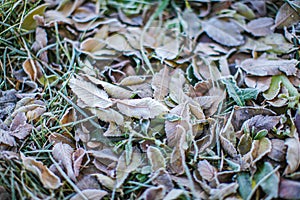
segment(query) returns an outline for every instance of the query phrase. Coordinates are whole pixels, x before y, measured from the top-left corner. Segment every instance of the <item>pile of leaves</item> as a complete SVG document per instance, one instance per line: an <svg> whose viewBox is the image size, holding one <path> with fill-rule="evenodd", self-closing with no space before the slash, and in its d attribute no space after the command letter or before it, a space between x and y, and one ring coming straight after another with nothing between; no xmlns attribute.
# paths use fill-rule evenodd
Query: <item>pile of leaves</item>
<svg viewBox="0 0 300 200"><path fill-rule="evenodd" d="M0 62L0 199L136 199L154 200L159 199L300 199L300 141L299 86L300 0L274 1L270 0L252 1L175 1L163 0L156 2L150 1L112 0L108 1L72 0L17 1L11 0L1 5Z"/></svg>

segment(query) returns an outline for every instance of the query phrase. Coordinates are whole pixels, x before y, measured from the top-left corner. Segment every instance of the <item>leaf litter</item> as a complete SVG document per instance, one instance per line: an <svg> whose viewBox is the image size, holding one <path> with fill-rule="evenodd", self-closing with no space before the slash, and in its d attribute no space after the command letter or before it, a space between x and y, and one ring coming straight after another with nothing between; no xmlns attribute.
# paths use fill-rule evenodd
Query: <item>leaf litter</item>
<svg viewBox="0 0 300 200"><path fill-rule="evenodd" d="M178 1L130 1L130 7L127 1L27 1L24 5L15 4L15 8L23 8L21 17L14 14L8 6L1 10L0 16L7 30L0 27L1 40L0 81L0 175L0 191L14 199L24 198L41 199L210 199L299 199L300 160L299 123L299 43L299 1L234 1L230 2L186 1L185 4ZM7 16L11 15L17 26L10 26ZM7 5L15 3L10 0Z"/></svg>

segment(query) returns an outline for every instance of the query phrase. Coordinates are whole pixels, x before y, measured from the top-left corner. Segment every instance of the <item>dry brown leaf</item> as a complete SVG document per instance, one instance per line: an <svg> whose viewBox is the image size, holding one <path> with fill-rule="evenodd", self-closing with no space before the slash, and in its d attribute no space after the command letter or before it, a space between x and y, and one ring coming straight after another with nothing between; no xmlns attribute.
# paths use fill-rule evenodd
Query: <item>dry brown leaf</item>
<svg viewBox="0 0 300 200"><path fill-rule="evenodd" d="M74 174L76 178L79 174L80 169L82 164L83 158L85 155L85 150L83 148L79 148L72 154L72 158L74 173Z"/></svg>
<svg viewBox="0 0 300 200"><path fill-rule="evenodd" d="M181 128L180 130L179 126L182 127L187 130L191 129L190 119L190 115L189 108L187 104L179 104L174 108L170 110L170 116L178 118L177 120L172 121L166 120L165 123L165 130L167 138L168 144L168 146L173 147L174 147L180 138Z"/></svg>
<svg viewBox="0 0 300 200"><path fill-rule="evenodd" d="M237 156L237 151L235 147L232 143L231 141L230 141L226 138L224 136L220 135L220 142L225 152L229 154L230 156L234 158L235 157Z"/></svg>
<svg viewBox="0 0 300 200"><path fill-rule="evenodd" d="M18 138L19 139L23 139L27 137L31 132L33 127L31 126L33 125L26 123L27 119L24 112L20 112L18 113L17 113L12 122L10 126L10 135L11 135Z"/></svg>
<svg viewBox="0 0 300 200"><path fill-rule="evenodd" d="M299 181L295 181L287 179L282 178L280 179L279 192L279 198L284 199L300 199L300 192L299 194L300 189L300 185Z"/></svg>
<svg viewBox="0 0 300 200"><path fill-rule="evenodd" d="M153 175L151 176L156 178L151 182L155 185L163 185L166 189L167 192L172 190L174 188L174 184L173 183L170 175L165 169L161 168L153 174L151 174Z"/></svg>
<svg viewBox="0 0 300 200"><path fill-rule="evenodd" d="M39 161L34 160L36 159L29 157L25 157L21 152L21 158L24 166L26 170L30 171L39 177L40 180L45 188L52 189L56 189L60 187L61 185L61 180L52 172L41 162Z"/></svg>
<svg viewBox="0 0 300 200"><path fill-rule="evenodd" d="M268 153L268 157L278 162L280 162L284 161L286 153L286 149L287 149L285 145L285 142L283 140L279 139L273 139L271 140L272 144L272 148L270 153Z"/></svg>
<svg viewBox="0 0 300 200"><path fill-rule="evenodd" d="M180 189L172 189L164 198L164 200L173 200L180 199L178 198L186 192L187 191Z"/></svg>
<svg viewBox="0 0 300 200"><path fill-rule="evenodd" d="M185 157L186 159L185 152L185 148L187 147L186 140L186 131L182 126L178 125L178 135L179 139L180 140L176 141L176 145L173 149L170 160L170 167L172 172L177 174L178 175L183 174L185 171L184 167Z"/></svg>
<svg viewBox="0 0 300 200"><path fill-rule="evenodd" d="M116 183L117 182L113 179L105 175L97 173L98 174L94 174L94 176L96 176L98 180L101 184L103 186L107 188L112 191L113 190L114 190Z"/></svg>
<svg viewBox="0 0 300 200"><path fill-rule="evenodd" d="M160 101L164 100L165 97L168 93L169 89L169 80L170 82L169 70L167 66L163 66L165 67L159 71L159 73L154 74L152 80L152 84L151 82L152 87L154 90L153 96L155 100L159 100Z"/></svg>
<svg viewBox="0 0 300 200"><path fill-rule="evenodd" d="M179 52L179 43L178 39L175 38L174 40L173 38L171 39L163 44L163 45L156 48L155 47L155 52L159 58L160 57L163 61L164 60L166 59L171 60L176 58Z"/></svg>
<svg viewBox="0 0 300 200"><path fill-rule="evenodd" d="M72 156L74 149L69 145L68 144L64 144L60 142L60 143L55 144L52 150L52 154L55 159L62 164L66 171L67 171L67 175L74 181L76 181L76 178L74 172L72 160Z"/></svg>
<svg viewBox="0 0 300 200"><path fill-rule="evenodd" d="M192 9L190 9L186 8L182 14L182 17L185 23L183 23L183 27L185 31L190 38L197 38L197 37L201 32L200 33L201 27L201 22L196 13L194 13Z"/></svg>
<svg viewBox="0 0 300 200"><path fill-rule="evenodd" d="M298 23L300 19L299 12L300 1L293 1L291 2L287 2L282 5L278 11L276 15L275 21L275 25L271 28L275 29L276 27L279 28L283 28L284 26L289 27L294 24Z"/></svg>
<svg viewBox="0 0 300 200"><path fill-rule="evenodd" d="M206 160L203 160L198 162L197 169L202 178L210 182L214 179L217 173L217 169L213 166Z"/></svg>
<svg viewBox="0 0 300 200"><path fill-rule="evenodd" d="M285 144L287 147L286 161L288 165L285 170L284 173L284 174L288 174L292 173L297 170L300 164L300 143L298 138L288 138L285 140Z"/></svg>
<svg viewBox="0 0 300 200"><path fill-rule="evenodd" d="M41 78L43 75L43 74L41 70L41 65L36 61L29 58L27 59L26 59L22 66L23 66L23 68L25 72L30 78L32 81L36 81L36 80Z"/></svg>
<svg viewBox="0 0 300 200"><path fill-rule="evenodd" d="M138 99L118 100L117 102L117 106L120 112L130 117L141 118L145 119L152 118L153 118L169 110L168 108L159 102L153 99L146 97L148 98Z"/></svg>
<svg viewBox="0 0 300 200"><path fill-rule="evenodd" d="M107 93L105 91L98 88L94 85L92 83L81 80L74 78L72 78L69 83L70 86L72 90L78 97L80 99L86 104L91 107L106 108L110 107L113 103L112 102L108 97Z"/></svg>
<svg viewBox="0 0 300 200"><path fill-rule="evenodd" d="M152 173L160 169L161 168L165 169L166 167L166 163L165 159L163 155L159 149L155 147L149 146L147 150L147 155L150 162L151 166Z"/></svg>
<svg viewBox="0 0 300 200"><path fill-rule="evenodd" d="M74 108L70 107L65 111L65 112L62 117L60 121L61 124L65 124L69 123L74 122L77 120L76 112Z"/></svg>
<svg viewBox="0 0 300 200"><path fill-rule="evenodd" d="M77 194L70 199L71 200L86 200L84 199L92 200L100 200L105 196L109 193L108 192L104 190L96 189L88 189L81 191L82 195L81 194ZM83 194L86 197L84 198L82 197Z"/></svg>
<svg viewBox="0 0 300 200"><path fill-rule="evenodd" d="M252 88L256 88L257 89L261 92L264 92L269 89L271 83L271 79L273 78L269 77L264 77L250 76L246 76L245 79L245 83L248 87Z"/></svg>

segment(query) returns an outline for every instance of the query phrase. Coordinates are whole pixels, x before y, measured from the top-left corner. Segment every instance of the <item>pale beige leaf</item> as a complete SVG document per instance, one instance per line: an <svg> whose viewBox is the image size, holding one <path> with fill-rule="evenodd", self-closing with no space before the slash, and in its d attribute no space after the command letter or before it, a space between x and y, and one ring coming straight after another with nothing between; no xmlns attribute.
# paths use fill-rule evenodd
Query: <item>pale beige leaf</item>
<svg viewBox="0 0 300 200"><path fill-rule="evenodd" d="M170 81L169 70L167 66L163 66L165 67L159 71L159 73L154 74L151 85L154 90L154 94L153 95L154 99L158 100L160 101L164 99L164 98L168 93L169 83Z"/></svg>
<svg viewBox="0 0 300 200"><path fill-rule="evenodd" d="M82 164L83 158L85 155L85 150L83 148L79 148L72 154L72 158L74 173L74 174L76 178L79 174L80 169Z"/></svg>
<svg viewBox="0 0 300 200"><path fill-rule="evenodd" d="M246 25L246 30L251 33L255 36L265 36L272 33L274 31L270 29L272 28L271 27L274 23L274 22L273 18L265 17L261 17L263 18L258 18L251 21Z"/></svg>
<svg viewBox="0 0 300 200"><path fill-rule="evenodd" d="M72 155L74 150L70 145L66 144L64 144L60 142L60 143L55 144L52 150L52 154L55 159L59 162L61 162L61 163L67 172L67 174L74 182L76 179L73 168L72 159Z"/></svg>
<svg viewBox="0 0 300 200"><path fill-rule="evenodd" d="M252 144L251 153L253 160L253 164L260 160L261 158L270 152L271 152L272 144L270 140L268 138L264 137L262 139L258 140L254 140Z"/></svg>
<svg viewBox="0 0 300 200"><path fill-rule="evenodd" d="M6 131L2 129L0 129L0 144L5 144L11 146L15 146L16 144L15 139L14 137L10 135L9 131Z"/></svg>
<svg viewBox="0 0 300 200"><path fill-rule="evenodd" d="M126 152L123 152L118 161L118 163L116 169L116 179L117 183L116 184L116 188L117 188L121 187L125 180L131 172L135 171L141 164L142 162L142 157L141 153L136 150L132 153L132 156L129 164L127 166L126 161Z"/></svg>
<svg viewBox="0 0 300 200"><path fill-rule="evenodd" d="M295 75L297 71L296 66L299 62L295 59L285 60L282 59L278 60L258 59L247 59L242 62L240 66L247 74L259 76L264 76L279 75L283 73L284 73L289 76L291 75Z"/></svg>
<svg viewBox="0 0 300 200"><path fill-rule="evenodd" d="M93 200L100 200L105 196L109 193L108 192L104 190L96 189L88 189L81 191L82 195L81 194L77 194L70 199L71 200L86 200L84 199ZM84 195L85 197L85 198L81 196Z"/></svg>
<svg viewBox="0 0 300 200"><path fill-rule="evenodd" d="M178 43L177 39L174 39L169 41L162 46L160 46L155 49L155 53L156 53L158 57L162 58L162 60L167 59L172 60L170 59L175 59L179 52L179 41Z"/></svg>
<svg viewBox="0 0 300 200"><path fill-rule="evenodd" d="M36 81L36 80L41 78L43 74L42 75L41 66L39 63L39 62L33 60L29 58L23 63L23 65L22 66L25 72L30 78L32 81Z"/></svg>
<svg viewBox="0 0 300 200"><path fill-rule="evenodd" d="M116 35L113 35L107 38L106 41L107 45L112 48L118 51L131 51L133 50L130 45L125 38L125 37L119 34L114 34Z"/></svg>
<svg viewBox="0 0 300 200"><path fill-rule="evenodd" d="M42 162L38 161L37 161L33 158L29 157L25 157L21 152L21 158L24 166L26 170L30 171L33 173L38 176L44 187L50 189L56 189L60 187L61 186L61 182L59 178L44 165L43 164Z"/></svg>
<svg viewBox="0 0 300 200"><path fill-rule="evenodd" d="M124 123L124 117L120 113L115 110L111 108L101 109L93 108L88 109L101 120L107 122L114 122L119 125L125 124Z"/></svg>
<svg viewBox="0 0 300 200"><path fill-rule="evenodd" d="M85 40L80 44L80 50L87 53L94 53L104 48L106 44L102 41L98 39L93 38L89 38Z"/></svg>
<svg viewBox="0 0 300 200"><path fill-rule="evenodd" d="M151 146L149 146L147 150L147 155L151 165L152 172L154 172L160 169L161 168L166 168L166 162L164 157L160 150L158 148Z"/></svg>
<svg viewBox="0 0 300 200"><path fill-rule="evenodd" d="M241 30L239 26L235 23L231 21L227 21L215 18L212 18L207 21L203 22L203 28L209 37L221 44L227 46L238 46L243 44L244 43L244 39L242 35L241 34Z"/></svg>
<svg viewBox="0 0 300 200"><path fill-rule="evenodd" d="M151 98L146 97L148 98L139 99L119 100L117 102L117 106L120 112L130 117L140 118L147 119L149 118L153 118L169 110L168 108L159 102Z"/></svg>
<svg viewBox="0 0 300 200"><path fill-rule="evenodd" d="M127 99L131 98L134 94L133 92L116 85L109 83L105 81L102 81L98 79L88 75L85 75L87 78L95 84L97 85L101 85L103 88L107 93L109 95L113 98L122 99Z"/></svg>
<svg viewBox="0 0 300 200"><path fill-rule="evenodd" d="M289 174L295 172L298 168L300 164L300 143L298 138L288 138L285 140L285 144L287 147L286 161L288 165L285 170L284 173L285 174Z"/></svg>
<svg viewBox="0 0 300 200"><path fill-rule="evenodd" d="M115 180L105 175L101 174L97 173L99 174L94 174L95 177L96 175L96 177L101 184L103 186L111 190L113 190L115 186L116 182Z"/></svg>
<svg viewBox="0 0 300 200"><path fill-rule="evenodd" d="M94 85L92 83L81 80L74 78L72 78L69 83L70 86L72 90L78 97L80 99L86 104L91 107L106 108L110 107L113 103L112 102L108 97L107 93L105 91L98 88Z"/></svg>

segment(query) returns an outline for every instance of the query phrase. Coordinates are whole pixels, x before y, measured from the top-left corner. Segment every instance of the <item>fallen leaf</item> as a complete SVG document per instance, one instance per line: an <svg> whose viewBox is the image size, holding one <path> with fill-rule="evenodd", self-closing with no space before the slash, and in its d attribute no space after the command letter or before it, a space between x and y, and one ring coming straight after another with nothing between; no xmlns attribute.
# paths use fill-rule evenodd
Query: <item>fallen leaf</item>
<svg viewBox="0 0 300 200"><path fill-rule="evenodd" d="M295 75L297 70L296 66L298 63L298 61L294 59L288 60L282 60L284 59L276 60L261 59L263 58L259 59L247 59L242 62L240 66L247 74L249 74L257 76L266 76L279 75L283 73L284 73L289 76L291 75Z"/></svg>
<svg viewBox="0 0 300 200"><path fill-rule="evenodd" d="M107 93L105 91L98 88L94 85L92 83L77 79L75 78L71 78L69 84L72 90L78 97L80 99L86 104L91 107L106 108L110 107L113 103L112 102L108 97Z"/></svg>
<svg viewBox="0 0 300 200"><path fill-rule="evenodd" d="M244 39L242 35L241 34L241 30L240 28L235 22L231 21L227 21L215 18L212 18L202 23L203 27L203 29L207 34L210 37L214 40L223 45L228 46L238 46L243 44L244 43Z"/></svg>
<svg viewBox="0 0 300 200"><path fill-rule="evenodd" d="M25 157L24 154L21 153L21 158L24 166L26 170L30 171L36 175L37 175L39 179L42 183L45 188L52 189L56 189L60 187L61 186L61 182L59 178L44 165L43 164L41 161L37 161L33 158L29 157Z"/></svg>
<svg viewBox="0 0 300 200"><path fill-rule="evenodd" d="M279 190L279 198L284 199L300 199L300 192L299 194L300 189L300 185L299 181L295 181L282 178L280 179Z"/></svg>
<svg viewBox="0 0 300 200"><path fill-rule="evenodd" d="M84 199L93 200L100 200L105 196L109 193L108 192L104 190L96 189L87 189L82 191L81 190L81 194L77 194L73 196L70 200L86 200ZM81 196L84 195L84 197Z"/></svg>
<svg viewBox="0 0 300 200"><path fill-rule="evenodd" d="M210 182L215 178L217 173L217 169L213 166L206 160L203 160L198 162L197 169L202 178Z"/></svg>
<svg viewBox="0 0 300 200"><path fill-rule="evenodd" d="M147 97L148 98L138 99L118 100L117 102L117 106L120 112L130 117L140 118L147 119L149 118L153 118L169 110L167 107L155 100Z"/></svg>
<svg viewBox="0 0 300 200"><path fill-rule="evenodd" d="M164 43L163 46L158 46L160 47L155 48L155 52L159 58L160 57L163 60L167 59L170 60L175 59L177 56L179 52L179 43L178 39L174 38L176 39L171 39L171 40Z"/></svg>
<svg viewBox="0 0 300 200"><path fill-rule="evenodd" d="M55 144L52 150L52 154L55 159L63 165L67 172L68 177L69 177L74 181L76 181L76 178L74 172L72 160L72 155L74 150L70 145L66 144L64 144L60 142L60 143Z"/></svg>
<svg viewBox="0 0 300 200"><path fill-rule="evenodd" d="M10 126L10 135L11 135L18 138L19 139L23 139L27 137L31 132L33 128L33 126L32 125L27 123L27 117L26 117L24 112L19 112L14 118Z"/></svg>
<svg viewBox="0 0 300 200"><path fill-rule="evenodd" d="M228 183L222 183L221 185L220 183L216 189L211 189L210 194L209 200L210 199L223 199L231 194L232 194L236 193L237 188L238 190L239 185L236 183L232 183L226 184Z"/></svg>
<svg viewBox="0 0 300 200"><path fill-rule="evenodd" d="M3 144L11 146L16 146L15 138L14 137L10 135L9 131L6 131L2 129L0 129L0 144Z"/></svg>
<svg viewBox="0 0 300 200"><path fill-rule="evenodd" d="M149 146L147 150L147 155L151 165L151 169L153 173L161 168L165 169L166 167L166 163L165 159L163 155L159 149L155 147Z"/></svg>
<svg viewBox="0 0 300 200"><path fill-rule="evenodd" d="M115 110L111 108L102 109L94 108L90 108L89 110L101 120L107 122L114 122L119 125L125 124L124 123L124 117L120 113Z"/></svg>
<svg viewBox="0 0 300 200"><path fill-rule="evenodd" d="M265 17L261 17L263 18L258 18L250 21L246 26L246 30L255 36L265 36L272 33L274 31L270 29L272 28L271 27L274 23L274 22L273 18Z"/></svg>
<svg viewBox="0 0 300 200"><path fill-rule="evenodd" d="M71 107L67 109L63 115L60 121L61 124L65 124L73 122L75 122L77 118L75 109Z"/></svg>
<svg viewBox="0 0 300 200"><path fill-rule="evenodd" d="M237 2L232 5L230 6L233 8L239 13L244 16L249 20L253 19L255 18L255 14L253 10L246 5L248 4L244 4L247 2L243 3L245 2Z"/></svg>
<svg viewBox="0 0 300 200"><path fill-rule="evenodd" d="M115 34L111 36L106 39L106 44L110 47L118 51L131 51L133 50L129 43L128 42L125 37L119 34Z"/></svg>
<svg viewBox="0 0 300 200"><path fill-rule="evenodd" d="M148 200L158 200L163 199L163 196L164 198L166 192L164 187L162 186L158 186L156 187L151 187L145 190L141 196L141 199Z"/></svg>
<svg viewBox="0 0 300 200"><path fill-rule="evenodd" d="M251 153L251 155L253 159L252 164L253 164L260 160L264 156L270 152L271 152L272 145L271 141L267 138L263 137L265 138L263 138L259 140L254 140L252 144Z"/></svg>
<svg viewBox="0 0 300 200"><path fill-rule="evenodd" d="M284 161L286 153L287 146L286 148L284 141L280 139L273 139L271 140L272 144L272 148L270 153L268 153L268 157L278 162L280 162Z"/></svg>
<svg viewBox="0 0 300 200"><path fill-rule="evenodd" d="M275 22L275 26L274 24L273 29L278 28L283 28L284 26L289 27L299 22L300 18L299 14L299 10L300 2L298 1L293 1L291 2L287 2L282 5L279 9L276 15Z"/></svg>
<svg viewBox="0 0 300 200"><path fill-rule="evenodd" d="M285 140L285 144L287 147L286 161L288 165L285 169L284 174L289 174L295 172L298 168L300 164L300 143L298 138L288 138Z"/></svg>
<svg viewBox="0 0 300 200"><path fill-rule="evenodd" d="M159 100L160 101L164 100L165 96L168 94L169 90L169 83L170 81L169 70L167 66L163 66L165 67L158 72L160 73L155 73L153 76L151 85L154 90L153 96L155 100Z"/></svg>
<svg viewBox="0 0 300 200"><path fill-rule="evenodd" d="M241 137L239 142L237 148L240 154L244 155L248 153L251 149L252 143L252 139L250 135L248 134L243 134Z"/></svg>
<svg viewBox="0 0 300 200"><path fill-rule="evenodd" d="M188 34L189 38L196 38L201 32L200 33L201 27L201 22L196 13L194 13L192 9L190 9L186 8L182 14L182 17L185 23L183 23L183 27L186 33Z"/></svg>
<svg viewBox="0 0 300 200"><path fill-rule="evenodd" d="M36 80L41 78L43 74L42 75L41 66L39 63L39 62L33 60L29 58L23 63L23 68L26 74L29 76L32 81L36 81Z"/></svg>
<svg viewBox="0 0 300 200"><path fill-rule="evenodd" d="M82 164L83 158L85 155L85 150L82 148L78 148L74 153L73 151L72 158L74 173L75 177L79 176L79 172Z"/></svg>
<svg viewBox="0 0 300 200"><path fill-rule="evenodd" d="M103 88L107 93L109 95L113 98L122 99L127 99L131 98L134 94L132 91L128 90L116 85L109 83L105 81L102 81L91 76L87 75L85 75L90 81L97 85L101 85Z"/></svg>
<svg viewBox="0 0 300 200"><path fill-rule="evenodd" d="M101 184L103 186L111 190L112 191L114 190L116 182L117 181L105 175L97 173L98 174L94 174L95 178L96 176L98 180Z"/></svg>

